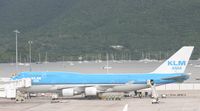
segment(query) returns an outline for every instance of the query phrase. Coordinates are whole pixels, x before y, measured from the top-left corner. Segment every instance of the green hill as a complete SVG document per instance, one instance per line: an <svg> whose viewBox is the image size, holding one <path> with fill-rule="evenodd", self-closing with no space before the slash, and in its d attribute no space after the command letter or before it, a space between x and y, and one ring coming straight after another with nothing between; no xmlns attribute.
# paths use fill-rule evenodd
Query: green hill
<svg viewBox="0 0 200 111"><path fill-rule="evenodd" d="M113 0L1 0L0 5L0 62L9 62L14 61L15 55L15 35L13 30L17 29L21 32L19 35L19 52L23 60L28 57L28 45L27 41L32 40L33 42L33 61L37 61L39 52L41 55L43 61L44 59L45 53L48 53L48 57L50 61L62 60L63 56L67 60L77 60L79 56L83 56L86 59L97 59L97 57L105 58L106 53L110 53L110 56L115 56L116 59L123 59L127 58L136 59L141 59L142 54L151 56L151 58L157 58L160 53L162 58L166 58L167 54L171 54L184 45L195 45L195 50L192 57L193 59L200 58L200 2L199 0L163 0L165 1L157 0L119 0L121 1ZM112 45L121 45L125 47L121 50L116 50L110 47Z"/></svg>

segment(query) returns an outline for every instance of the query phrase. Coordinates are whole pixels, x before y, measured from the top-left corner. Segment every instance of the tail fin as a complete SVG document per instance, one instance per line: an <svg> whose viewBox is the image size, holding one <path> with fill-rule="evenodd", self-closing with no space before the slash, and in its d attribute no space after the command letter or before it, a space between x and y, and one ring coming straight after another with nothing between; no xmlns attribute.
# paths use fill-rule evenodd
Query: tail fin
<svg viewBox="0 0 200 111"><path fill-rule="evenodd" d="M193 50L194 46L184 46L167 60L154 71L151 73L184 73L185 69L187 65Z"/></svg>

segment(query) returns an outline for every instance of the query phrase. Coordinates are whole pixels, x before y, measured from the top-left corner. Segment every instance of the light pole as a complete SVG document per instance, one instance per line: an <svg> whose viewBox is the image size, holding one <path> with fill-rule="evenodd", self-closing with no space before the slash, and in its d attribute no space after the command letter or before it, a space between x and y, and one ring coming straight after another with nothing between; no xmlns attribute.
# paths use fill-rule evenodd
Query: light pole
<svg viewBox="0 0 200 111"><path fill-rule="evenodd" d="M29 47L29 67L30 65L29 69L30 73L32 71L31 60L31 46L33 42L34 41L28 41Z"/></svg>
<svg viewBox="0 0 200 111"><path fill-rule="evenodd" d="M16 38L16 75L18 72L18 33L21 33L17 30L14 30Z"/></svg>

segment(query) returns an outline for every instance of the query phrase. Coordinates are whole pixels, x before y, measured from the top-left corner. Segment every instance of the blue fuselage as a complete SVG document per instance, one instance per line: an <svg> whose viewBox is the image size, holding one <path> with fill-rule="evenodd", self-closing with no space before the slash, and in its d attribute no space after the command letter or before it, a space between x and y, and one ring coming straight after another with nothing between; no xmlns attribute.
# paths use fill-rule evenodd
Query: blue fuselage
<svg viewBox="0 0 200 111"><path fill-rule="evenodd" d="M48 85L67 84L121 84L130 83L128 82L135 84L146 84L147 80L155 80L153 81L157 84L166 84L170 83L183 81L189 78L189 76L183 73L177 74L154 74L150 73L144 74L133 74L129 73L125 74L85 74L70 72L23 72L18 75L12 78L13 80L25 78L31 78L32 80L32 85ZM165 79L168 78L172 78L175 77L181 77L177 79Z"/></svg>

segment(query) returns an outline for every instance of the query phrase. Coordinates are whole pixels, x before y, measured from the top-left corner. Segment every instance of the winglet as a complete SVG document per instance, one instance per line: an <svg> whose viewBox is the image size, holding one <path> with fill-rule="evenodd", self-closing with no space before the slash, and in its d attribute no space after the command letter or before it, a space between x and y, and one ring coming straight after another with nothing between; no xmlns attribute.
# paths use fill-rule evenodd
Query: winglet
<svg viewBox="0 0 200 111"><path fill-rule="evenodd" d="M128 104L126 104L123 109L123 111L128 111Z"/></svg>
<svg viewBox="0 0 200 111"><path fill-rule="evenodd" d="M193 50L194 46L185 46L183 47L179 50L167 60L154 71L151 73L169 73L167 74L174 73L184 73L185 69L187 65Z"/></svg>

